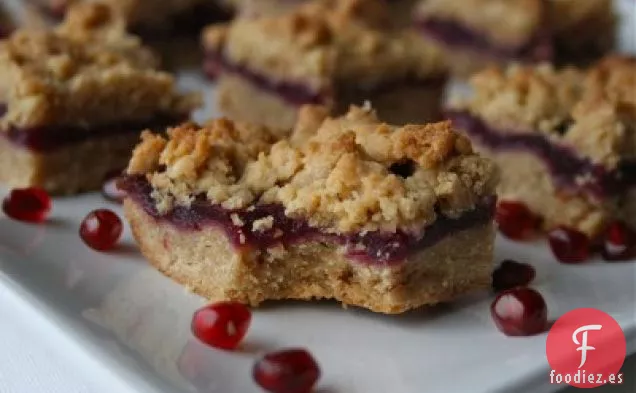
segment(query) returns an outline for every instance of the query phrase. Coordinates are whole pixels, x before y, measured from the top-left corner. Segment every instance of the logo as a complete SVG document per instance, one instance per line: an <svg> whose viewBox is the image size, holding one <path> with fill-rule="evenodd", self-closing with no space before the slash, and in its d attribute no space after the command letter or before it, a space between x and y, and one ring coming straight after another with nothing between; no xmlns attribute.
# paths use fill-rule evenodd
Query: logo
<svg viewBox="0 0 636 393"><path fill-rule="evenodd" d="M581 346L577 348L577 351L581 351L581 362L578 368L582 368L586 362L587 356L587 350L595 350L595 348L587 345L588 341L588 330L601 330L603 325L587 325L579 328L575 330L573 334L572 339L575 344L581 344ZM582 338L583 336L582 342L578 342L577 336L579 332L582 332Z"/></svg>
<svg viewBox="0 0 636 393"><path fill-rule="evenodd" d="M624 334L619 324L608 314L600 310L589 308L583 308L570 311L557 320L550 330L546 344L546 353L551 369L549 377L552 384L567 384L580 388L591 388L609 384L622 384L623 376L620 371L626 356L626 343Z"/></svg>

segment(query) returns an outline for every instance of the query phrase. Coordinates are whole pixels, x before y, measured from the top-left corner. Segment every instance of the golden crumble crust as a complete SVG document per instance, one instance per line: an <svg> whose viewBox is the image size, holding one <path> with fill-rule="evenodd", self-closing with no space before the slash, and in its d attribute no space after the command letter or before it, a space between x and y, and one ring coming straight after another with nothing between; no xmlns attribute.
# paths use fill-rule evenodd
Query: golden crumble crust
<svg viewBox="0 0 636 393"><path fill-rule="evenodd" d="M616 55L610 55L601 60L593 67L588 72L585 82L584 95L583 100L599 96L619 105L623 110L632 114L636 113L636 57L631 57Z"/></svg>
<svg viewBox="0 0 636 393"><path fill-rule="evenodd" d="M292 12L282 15L253 18L240 18L224 26L217 25L209 27L204 31L202 39L207 50L221 53L231 61L259 71L270 76L294 80L302 80L318 88L328 86L335 80L372 86L380 82L412 76L422 78L438 77L446 72L442 56L438 49L421 39L415 31L391 29L385 3L371 0L315 0L301 6Z"/></svg>
<svg viewBox="0 0 636 393"><path fill-rule="evenodd" d="M442 20L456 21L477 31L503 46L519 46L529 41L537 31L543 26L546 13L544 0L422 0L416 10L417 19L435 18Z"/></svg>
<svg viewBox="0 0 636 393"><path fill-rule="evenodd" d="M472 209L483 197L493 195L499 174L491 162L476 155L467 139L454 131L448 122L417 126L396 127L380 122L371 108L352 107L345 116L333 118L327 117L323 107L305 107L292 136L277 141L263 129L258 129L224 120L217 120L199 129L189 124L170 130L168 139L147 134L135 150L127 172L132 175L144 173L153 187L153 196L160 212L166 212L175 204L188 205L195 195L205 194L210 201L230 209L247 208L256 203L281 203L287 215L306 217L311 225L341 233L359 230L419 230L435 221L438 212L454 217ZM406 174L395 170L395 165L404 166Z"/></svg>
<svg viewBox="0 0 636 393"><path fill-rule="evenodd" d="M7 105L7 111L0 121L0 127L5 129L11 126L25 128L56 125L83 126L139 120L148 121L158 115L185 116L198 104L198 97L177 93L174 79L170 74L156 70L157 63L151 52L140 44L139 40L126 34L121 20L107 6L96 4L83 4L70 10L64 23L55 30L18 30L0 44L0 101Z"/></svg>
<svg viewBox="0 0 636 393"><path fill-rule="evenodd" d="M615 55L604 58L586 71L569 68L557 70L548 65L532 66L511 66L506 69L494 68L483 71L472 78L471 83L475 93L467 102L457 103L456 107L466 109L498 128L518 132L543 132L556 141L562 141L595 162L613 169L623 158L636 157L636 59Z"/></svg>
<svg viewBox="0 0 636 393"><path fill-rule="evenodd" d="M528 66L515 65L507 67L491 67L477 74L471 78L470 83L473 89L473 94L468 103L470 110L490 122L505 127L521 126L528 128L546 131L551 131L568 119L572 107L577 101L580 95L583 73L573 68L558 70L547 64L536 66Z"/></svg>

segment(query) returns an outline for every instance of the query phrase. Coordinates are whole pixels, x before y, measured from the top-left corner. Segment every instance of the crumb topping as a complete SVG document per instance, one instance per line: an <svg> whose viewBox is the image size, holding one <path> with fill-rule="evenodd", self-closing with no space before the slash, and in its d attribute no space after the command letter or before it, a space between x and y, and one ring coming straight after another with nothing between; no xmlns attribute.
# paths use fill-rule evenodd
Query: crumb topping
<svg viewBox="0 0 636 393"><path fill-rule="evenodd" d="M453 130L449 122L397 127L380 122L371 108L352 107L345 116L329 118L323 108L304 107L291 137L277 140L267 131L224 120L216 120L200 128L188 124L170 130L168 139L147 132L134 152L127 173L133 175L144 174L154 189L153 196L160 212L165 213L176 204L188 206L196 195L206 195L208 200L229 209L248 209L258 203L278 203L283 205L288 216L306 218L311 225L339 233L361 230L419 230L435 221L438 213L454 218L473 208L485 196L492 195L499 175L492 162L474 154L468 140ZM264 221L258 223L258 228L266 228L268 224Z"/></svg>
<svg viewBox="0 0 636 393"><path fill-rule="evenodd" d="M491 68L476 75L471 82L475 94L466 102L458 103L457 107L467 109L498 128L518 132L541 131L551 138L574 147L576 151L609 168L614 168L623 159L636 157L636 58L615 55L605 58L589 69L585 70L566 69L556 70L549 65L500 68Z"/></svg>
<svg viewBox="0 0 636 393"><path fill-rule="evenodd" d="M274 77L306 81L318 88L336 81L373 86L379 83L406 77L427 78L436 77L445 72L442 54L435 47L422 40L416 32L409 30L395 30L390 27L386 3L370 0L315 0L307 3L284 15L249 18L240 18L227 25L208 27L203 34L203 41L207 50L221 53L231 61Z"/></svg>
<svg viewBox="0 0 636 393"><path fill-rule="evenodd" d="M473 89L473 94L468 103L470 110L491 123L506 127L525 126L523 127L549 132L554 130L569 119L571 107L578 101L583 74L577 70L570 68L562 70L556 70L550 65L545 64L536 67L515 65L507 68L491 67L475 75L470 82Z"/></svg>
<svg viewBox="0 0 636 393"><path fill-rule="evenodd" d="M417 19L436 19L457 22L473 30L485 35L491 40L501 45L514 47L522 45L529 41L533 36L544 24L545 6L543 0L422 0L416 10Z"/></svg>
<svg viewBox="0 0 636 393"><path fill-rule="evenodd" d="M178 94L173 77L156 69L157 63L151 52L140 44L138 39L125 33L124 24L108 7L98 4L85 4L71 8L64 23L55 30L18 30L0 44L0 102L7 104L7 112L0 120L0 127L5 129L11 126L27 128L56 125L85 126L135 120L150 120L159 114L185 116L198 104L198 97Z"/></svg>

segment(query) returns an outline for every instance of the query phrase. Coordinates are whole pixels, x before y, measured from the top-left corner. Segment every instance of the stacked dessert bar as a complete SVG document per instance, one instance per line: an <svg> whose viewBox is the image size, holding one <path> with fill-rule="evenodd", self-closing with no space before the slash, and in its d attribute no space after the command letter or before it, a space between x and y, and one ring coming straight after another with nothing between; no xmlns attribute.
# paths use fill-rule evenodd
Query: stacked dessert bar
<svg viewBox="0 0 636 393"><path fill-rule="evenodd" d="M474 153L468 140L453 130L449 122L424 125L392 126L379 121L372 109L352 107L343 117L328 117L325 107L303 107L292 135L281 139L265 129L220 119L201 127L190 123L168 130L168 138L147 133L135 150L121 186L128 192L124 210L144 254L160 271L212 300L232 300L256 305L267 299L336 298L344 303L386 313L397 313L426 304L442 302L490 285L494 233L492 222L498 173L493 163Z"/></svg>
<svg viewBox="0 0 636 393"><path fill-rule="evenodd" d="M351 104L362 104L367 100L373 103L381 118L395 124L419 123L438 118L446 74L446 67L440 52L417 35L414 31L392 28L387 17L386 4L376 0L316 0L308 3L287 14L246 19L240 18L225 26L213 25L203 33L203 42L206 53L205 67L208 74L218 79L217 100L222 112L233 119L267 126L274 129L286 130L294 126L299 107L305 104L318 104L327 106L333 114L345 113Z"/></svg>
<svg viewBox="0 0 636 393"><path fill-rule="evenodd" d="M513 61L531 63L552 60L559 63L584 62L601 56L613 48L615 32L615 17L611 0L422 0L414 15L415 24L425 37L433 39L445 49L454 73L461 76L467 76L489 64L499 64Z"/></svg>
<svg viewBox="0 0 636 393"><path fill-rule="evenodd" d="M502 169L502 180L499 190L500 200L519 201L541 216L546 228L562 225L577 229L594 238L601 234L609 223L615 220L623 221L636 229L636 58L612 56L602 60L588 70L567 69L557 70L549 66L494 68L481 72L473 78L474 96L466 102L455 105L448 113L455 125L465 131L479 149L494 158Z"/></svg>
<svg viewBox="0 0 636 393"><path fill-rule="evenodd" d="M155 57L134 38L124 31L124 22L103 5L88 4L73 8L64 23L54 30L18 30L5 40L0 41L0 181L15 187L40 186L53 193L69 193L98 188L107 173L124 168L141 131L145 129L163 130L188 118L191 111L198 103L198 97L178 94L173 76L156 70Z"/></svg>

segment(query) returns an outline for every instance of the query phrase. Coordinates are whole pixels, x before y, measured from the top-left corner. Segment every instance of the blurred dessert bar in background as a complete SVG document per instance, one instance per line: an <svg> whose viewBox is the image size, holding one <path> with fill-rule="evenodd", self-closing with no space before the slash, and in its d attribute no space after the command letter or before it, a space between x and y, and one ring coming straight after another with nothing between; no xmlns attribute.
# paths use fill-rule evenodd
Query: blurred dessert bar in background
<svg viewBox="0 0 636 393"><path fill-rule="evenodd" d="M218 78L217 99L220 110L232 119L269 126L274 129L287 130L294 125L299 107L304 104L318 104L327 106L333 114L345 113L351 104L361 105L368 100L373 104L382 119L395 124L420 123L440 118L439 109L446 81L446 68L439 50L408 29L393 29L387 17L386 4L372 0L314 0L285 15L238 19L227 25L215 25L205 29L202 40L205 51L205 70L211 77Z"/></svg>
<svg viewBox="0 0 636 393"><path fill-rule="evenodd" d="M141 131L148 128L163 130L168 126L185 121L199 101L198 96L177 94L174 77L157 69L155 57L136 38L126 34L123 21L114 15L108 7L95 4L86 4L71 8L64 23L52 30L36 29L19 29L0 44L0 180L12 187L40 186L53 193L69 193L101 187L106 173L124 168Z"/></svg>
<svg viewBox="0 0 636 393"><path fill-rule="evenodd" d="M616 22L611 0L587 0L583 1L565 0L422 0L414 15L414 23L423 36L433 39L445 49L452 69L456 75L466 76L491 64L499 64L511 62L536 63L543 61L554 61L560 63L589 61L599 57L613 48Z"/></svg>
<svg viewBox="0 0 636 393"><path fill-rule="evenodd" d="M520 202L542 217L545 229L563 225L578 230L594 238L603 233L608 224L616 220L625 222L636 229L636 59L616 55L605 58L587 70L570 68L557 70L548 65L534 66L512 66L506 69L492 68L478 74L471 79L475 94L467 101L456 103L447 113L457 127L466 132L478 149L494 158L503 172L498 194L501 200Z"/></svg>

